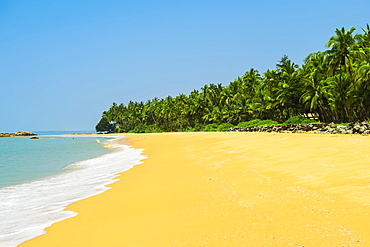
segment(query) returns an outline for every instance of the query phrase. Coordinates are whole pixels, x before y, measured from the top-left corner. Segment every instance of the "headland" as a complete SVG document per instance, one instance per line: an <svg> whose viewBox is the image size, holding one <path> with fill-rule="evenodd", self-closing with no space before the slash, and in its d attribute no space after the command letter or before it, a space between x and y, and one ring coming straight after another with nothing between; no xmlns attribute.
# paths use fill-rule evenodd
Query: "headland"
<svg viewBox="0 0 370 247"><path fill-rule="evenodd" d="M37 136L37 134L30 132L22 131L18 131L20 132L8 133L0 133L0 137L10 137L25 136Z"/></svg>

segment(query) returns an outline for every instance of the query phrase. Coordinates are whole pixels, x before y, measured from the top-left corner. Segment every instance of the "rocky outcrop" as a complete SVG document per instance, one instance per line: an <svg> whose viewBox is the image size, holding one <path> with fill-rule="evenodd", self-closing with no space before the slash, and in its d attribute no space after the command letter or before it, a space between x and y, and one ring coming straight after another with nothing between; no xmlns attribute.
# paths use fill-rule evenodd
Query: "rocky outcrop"
<svg viewBox="0 0 370 247"><path fill-rule="evenodd" d="M307 124L285 125L262 126L256 127L241 127L231 128L227 131L240 132L266 132L289 133L294 133L309 132L313 133L336 134L363 134L365 135L370 134L370 126L369 122L357 122L355 123L351 123L347 125L337 125L333 123L327 124Z"/></svg>
<svg viewBox="0 0 370 247"><path fill-rule="evenodd" d="M10 133L0 133L0 137L9 137L24 136L37 136L37 134L30 132L22 131L18 131L20 132Z"/></svg>
<svg viewBox="0 0 370 247"><path fill-rule="evenodd" d="M351 123L347 125L342 125L336 126L336 125L332 123L327 125L321 132L321 133L338 134L362 134L366 135L370 134L370 126L369 122L368 122L364 121L366 122L361 122Z"/></svg>

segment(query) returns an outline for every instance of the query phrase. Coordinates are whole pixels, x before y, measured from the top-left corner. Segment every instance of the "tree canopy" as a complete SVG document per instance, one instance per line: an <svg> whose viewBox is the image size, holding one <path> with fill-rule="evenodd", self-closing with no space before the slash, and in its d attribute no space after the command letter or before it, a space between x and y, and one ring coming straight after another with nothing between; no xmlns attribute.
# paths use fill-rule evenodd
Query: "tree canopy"
<svg viewBox="0 0 370 247"><path fill-rule="evenodd" d="M274 69L261 73L252 68L243 75L226 85L212 83L205 85L199 90L193 90L189 95L181 94L175 97L169 96L163 99L155 98L143 102L113 103L107 111L103 112L101 121L106 121L113 125L117 132L148 132L200 130L211 124L223 124L235 125L239 123L256 119L264 120L268 119L279 122L283 122L292 116L315 116L320 122L349 122L369 120L370 114L370 28L368 24L366 28L362 28L362 33L354 34L355 28L347 30L343 28L335 30L335 33L326 44L327 50L308 54L302 66L297 65L286 56L283 56Z"/></svg>
<svg viewBox="0 0 370 247"><path fill-rule="evenodd" d="M102 117L98 124L97 124L95 128L97 132L113 132L115 130L115 126L109 122L107 118L106 117Z"/></svg>

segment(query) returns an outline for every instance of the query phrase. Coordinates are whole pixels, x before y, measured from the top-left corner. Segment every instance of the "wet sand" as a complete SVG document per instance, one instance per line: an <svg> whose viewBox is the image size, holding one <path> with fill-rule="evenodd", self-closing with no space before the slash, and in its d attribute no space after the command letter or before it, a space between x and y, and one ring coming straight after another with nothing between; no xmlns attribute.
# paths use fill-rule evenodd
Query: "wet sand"
<svg viewBox="0 0 370 247"><path fill-rule="evenodd" d="M370 246L370 136L347 135L291 134L256 133L167 133L165 134L126 134L127 140L134 148L145 148L144 155L148 156L141 165L123 173L119 181L112 184L113 189L73 204L67 209L78 212L78 216L56 223L47 229L48 233L25 243L20 246L149 246L254 246Z"/></svg>

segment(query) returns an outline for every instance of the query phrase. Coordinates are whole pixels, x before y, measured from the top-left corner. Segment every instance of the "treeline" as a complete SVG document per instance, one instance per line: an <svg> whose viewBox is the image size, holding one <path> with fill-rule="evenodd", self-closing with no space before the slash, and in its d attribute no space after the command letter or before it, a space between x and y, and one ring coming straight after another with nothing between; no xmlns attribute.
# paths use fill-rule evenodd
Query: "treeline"
<svg viewBox="0 0 370 247"><path fill-rule="evenodd" d="M212 83L204 86L199 90L192 91L189 95L181 94L175 97L168 96L162 99L154 98L145 102L135 102L131 101L126 104L112 104L109 110L103 112L101 122L96 126L98 131L113 130L119 132L149 132L202 130L209 124L226 124L235 125L239 123L256 119L264 120L268 119L282 123L292 116L313 116L319 121L327 123L332 122L351 122L369 120L370 116L370 28L368 24L366 28L362 28L362 34L354 34L355 28L348 29L335 29L335 35L330 38L326 45L327 50L309 54L304 61L303 66L299 66L290 60L287 56L283 56L274 69L268 70L262 74L253 68L225 86Z"/></svg>

